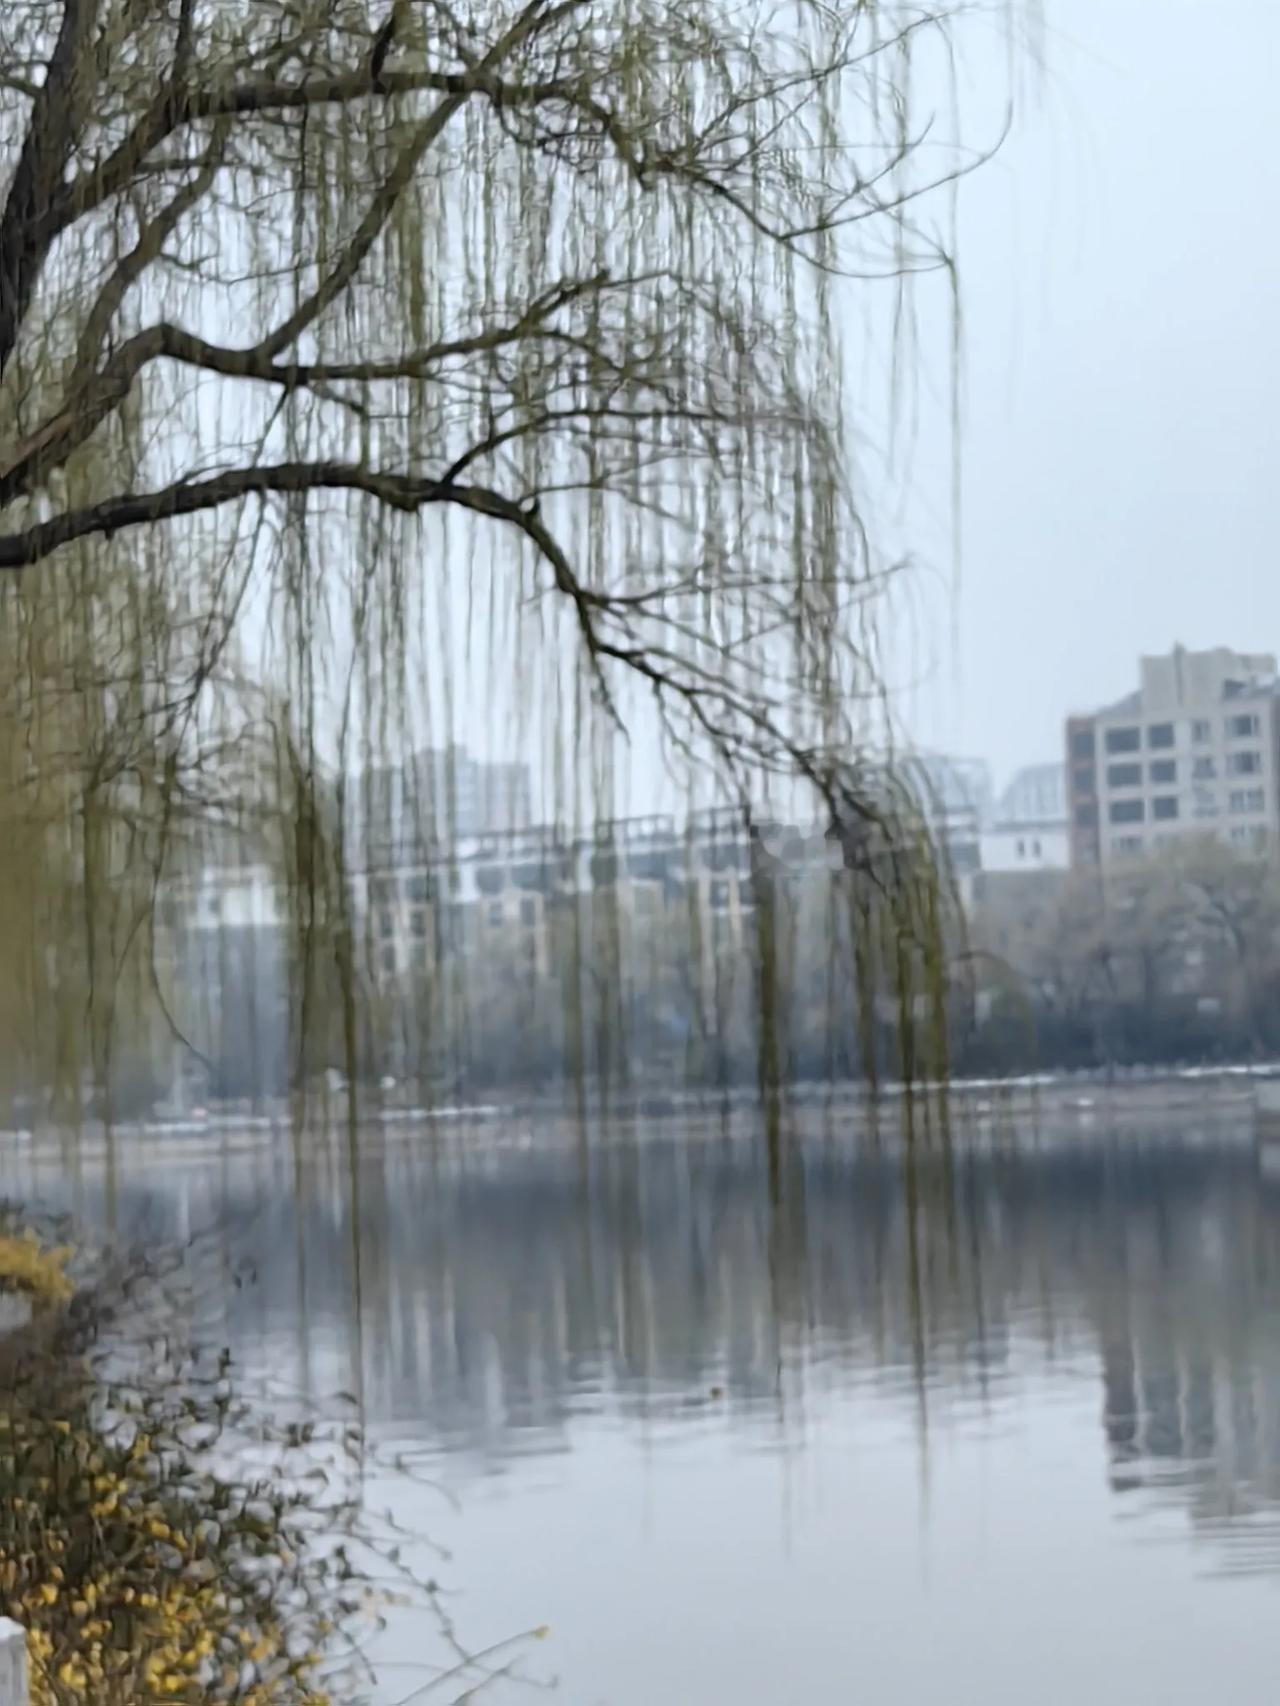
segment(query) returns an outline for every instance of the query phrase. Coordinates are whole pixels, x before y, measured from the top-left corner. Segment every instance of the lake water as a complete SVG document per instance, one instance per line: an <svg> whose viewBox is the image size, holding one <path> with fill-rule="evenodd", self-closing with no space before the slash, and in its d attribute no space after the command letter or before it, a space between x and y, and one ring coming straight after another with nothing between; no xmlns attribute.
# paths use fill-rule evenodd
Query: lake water
<svg viewBox="0 0 1280 1706"><path fill-rule="evenodd" d="M156 1160L123 1148L112 1181L91 1161L71 1175L51 1151L3 1154L0 1187L166 1240L217 1226L227 1335L244 1363L321 1400L352 1391L381 1440L410 1448L432 1486L375 1483L403 1523L448 1553L430 1564L471 1649L546 1623L549 1636L516 1651L525 1682L501 1682L484 1699L537 1699L536 1682L573 1706L771 1706L781 1702L1075 1706L1276 1699L1280 1548L1280 1190L1262 1174L1249 1132L1228 1127L1139 1132L1073 1125L1006 1153L960 1145L949 1163L860 1155L838 1136L798 1135L771 1173L757 1132L686 1142L677 1131L592 1148L464 1146L419 1134L368 1145L353 1179L340 1156L300 1166L271 1151ZM381 1646L380 1701L406 1699L438 1655L433 1626L402 1617Z"/></svg>

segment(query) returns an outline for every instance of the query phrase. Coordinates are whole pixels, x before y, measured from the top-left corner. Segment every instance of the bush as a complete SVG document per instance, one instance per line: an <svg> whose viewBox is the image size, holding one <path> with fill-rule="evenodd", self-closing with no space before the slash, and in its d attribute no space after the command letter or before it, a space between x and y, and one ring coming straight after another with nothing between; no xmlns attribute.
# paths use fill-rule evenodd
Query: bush
<svg viewBox="0 0 1280 1706"><path fill-rule="evenodd" d="M27 1628L34 1706L68 1702L241 1702L248 1706L322 1706L339 1677L348 1700L357 1624L368 1617L372 1600L349 1555L359 1524L357 1501L335 1490L335 1452L359 1449L358 1430L272 1423L235 1398L226 1354L210 1364L192 1347L176 1353L169 1275L136 1261L89 1285L72 1277L72 1251L10 1225L0 1231L0 1284L32 1299L33 1319L0 1345L0 1608Z"/></svg>

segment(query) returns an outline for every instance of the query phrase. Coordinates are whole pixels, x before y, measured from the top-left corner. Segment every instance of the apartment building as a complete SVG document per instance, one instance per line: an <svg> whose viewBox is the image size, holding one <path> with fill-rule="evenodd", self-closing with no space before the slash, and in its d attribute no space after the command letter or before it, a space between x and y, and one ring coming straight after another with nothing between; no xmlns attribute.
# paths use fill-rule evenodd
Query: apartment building
<svg viewBox="0 0 1280 1706"><path fill-rule="evenodd" d="M1244 654L1224 647L1195 652L1179 647L1164 656L1141 658L1138 689L1092 715L1070 717L1065 730L1072 863L1111 869L1147 855L1184 836L1211 834L1243 851L1264 852L1280 847L1280 688L1273 654Z"/></svg>
<svg viewBox="0 0 1280 1706"><path fill-rule="evenodd" d="M530 828L532 819L530 770L523 762L490 762L476 758L462 745L421 749L402 764L365 769L348 788L348 844L357 858L395 863L422 856L435 844L490 834L509 834Z"/></svg>

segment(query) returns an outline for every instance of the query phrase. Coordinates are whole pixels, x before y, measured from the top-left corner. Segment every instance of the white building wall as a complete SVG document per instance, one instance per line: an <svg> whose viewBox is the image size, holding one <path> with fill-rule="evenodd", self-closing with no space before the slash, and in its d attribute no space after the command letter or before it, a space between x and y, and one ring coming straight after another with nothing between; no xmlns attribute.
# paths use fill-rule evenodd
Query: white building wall
<svg viewBox="0 0 1280 1706"><path fill-rule="evenodd" d="M1067 826L1063 821L1043 825L1027 824L995 828L983 832L980 841L980 865L984 872L1011 872L1029 870L1065 870L1069 864L1069 840Z"/></svg>
<svg viewBox="0 0 1280 1706"><path fill-rule="evenodd" d="M1188 836L1210 834L1244 850L1262 850L1280 838L1280 772L1277 761L1277 695L1274 657L1235 653L1221 649L1142 660L1140 691L1097 715L1097 763L1101 861L1104 868L1121 865Z"/></svg>

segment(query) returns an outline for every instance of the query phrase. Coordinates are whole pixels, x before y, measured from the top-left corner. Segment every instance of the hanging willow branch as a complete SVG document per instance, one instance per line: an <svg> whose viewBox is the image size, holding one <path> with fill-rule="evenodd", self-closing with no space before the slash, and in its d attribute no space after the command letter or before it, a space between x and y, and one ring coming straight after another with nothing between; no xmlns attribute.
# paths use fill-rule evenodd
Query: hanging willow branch
<svg viewBox="0 0 1280 1706"><path fill-rule="evenodd" d="M409 704L433 647L450 667L449 605L487 629L492 668L525 673L549 720L627 725L652 705L666 754L713 761L743 795L762 772L804 776L847 819L883 820L884 796L855 787L856 708L878 695L874 605L883 572L871 549L842 396L849 292L953 269L944 230L951 186L979 162L912 93L916 59L944 95L960 4L929 10L871 0L742 7L725 0L504 0L474 8L412 0L9 0L0 19L0 592L6 615L4 783L42 802L32 822L69 823L62 846L72 865L131 864L94 814L168 837L195 802L219 791L212 753L256 751L289 751L274 781L284 819L301 821L324 761L341 769ZM107 931L112 967L138 935L122 918Z"/></svg>

